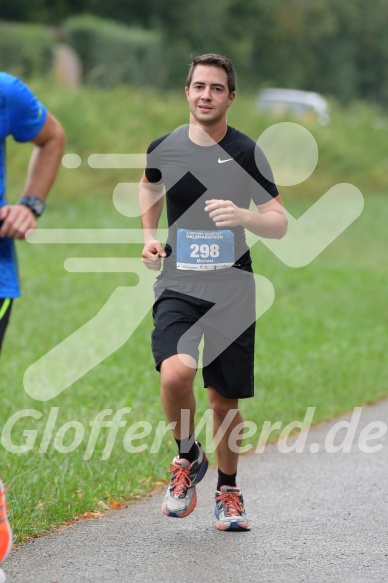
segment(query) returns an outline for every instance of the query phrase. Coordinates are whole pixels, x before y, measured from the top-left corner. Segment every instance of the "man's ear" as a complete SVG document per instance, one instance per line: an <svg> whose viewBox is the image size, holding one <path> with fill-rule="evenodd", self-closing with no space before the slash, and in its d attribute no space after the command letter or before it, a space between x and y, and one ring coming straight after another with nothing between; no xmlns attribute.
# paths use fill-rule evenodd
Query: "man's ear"
<svg viewBox="0 0 388 583"><path fill-rule="evenodd" d="M230 93L228 103L227 105L228 107L231 106L235 98L236 94L236 92L234 91Z"/></svg>

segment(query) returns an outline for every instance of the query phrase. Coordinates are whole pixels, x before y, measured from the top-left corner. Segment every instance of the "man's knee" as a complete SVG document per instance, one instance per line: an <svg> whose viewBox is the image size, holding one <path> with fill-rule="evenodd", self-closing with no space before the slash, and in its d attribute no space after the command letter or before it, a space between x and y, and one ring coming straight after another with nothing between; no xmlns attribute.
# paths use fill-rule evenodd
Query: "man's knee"
<svg viewBox="0 0 388 583"><path fill-rule="evenodd" d="M209 398L210 406L212 410L213 414L219 421L223 421L228 415L233 418L238 414L238 399L229 399L224 397L220 394L214 389L210 389L209 394Z"/></svg>
<svg viewBox="0 0 388 583"><path fill-rule="evenodd" d="M168 392L172 396L182 396L183 393L191 391L196 369L185 364L178 355L176 355L163 361L161 368L161 381L163 390Z"/></svg>

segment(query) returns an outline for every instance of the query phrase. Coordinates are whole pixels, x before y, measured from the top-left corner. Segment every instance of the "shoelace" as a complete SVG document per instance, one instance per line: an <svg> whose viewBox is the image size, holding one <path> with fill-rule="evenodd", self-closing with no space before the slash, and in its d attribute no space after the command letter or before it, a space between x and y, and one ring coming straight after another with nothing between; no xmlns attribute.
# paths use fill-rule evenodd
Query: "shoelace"
<svg viewBox="0 0 388 583"><path fill-rule="evenodd" d="M240 515L244 512L244 508L240 500L242 494L232 493L225 493L216 497L216 502L222 502L226 510L229 515Z"/></svg>
<svg viewBox="0 0 388 583"><path fill-rule="evenodd" d="M186 489L191 488L192 482L189 476L190 472L190 468L185 468L179 465L171 464L168 471L173 473L173 482L171 490L175 494L185 494Z"/></svg>

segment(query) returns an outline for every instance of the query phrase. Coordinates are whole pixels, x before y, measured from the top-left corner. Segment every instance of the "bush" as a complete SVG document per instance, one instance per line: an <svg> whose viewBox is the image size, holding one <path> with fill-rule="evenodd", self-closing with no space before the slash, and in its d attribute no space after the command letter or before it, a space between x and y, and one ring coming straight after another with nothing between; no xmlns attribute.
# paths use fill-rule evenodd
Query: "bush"
<svg viewBox="0 0 388 583"><path fill-rule="evenodd" d="M73 47L80 56L83 66L86 83L95 84L105 88L121 84L128 84L140 86L147 86L158 85L161 80L161 39L158 32L137 28L131 28L91 16L85 15L68 19L63 25L62 29L65 41Z"/></svg>
<svg viewBox="0 0 388 583"><path fill-rule="evenodd" d="M52 69L52 63L53 49L55 41L55 35L50 29L38 25L26 24L16 24L5 22L0 22L0 69L23 77L34 76L46 74Z"/></svg>

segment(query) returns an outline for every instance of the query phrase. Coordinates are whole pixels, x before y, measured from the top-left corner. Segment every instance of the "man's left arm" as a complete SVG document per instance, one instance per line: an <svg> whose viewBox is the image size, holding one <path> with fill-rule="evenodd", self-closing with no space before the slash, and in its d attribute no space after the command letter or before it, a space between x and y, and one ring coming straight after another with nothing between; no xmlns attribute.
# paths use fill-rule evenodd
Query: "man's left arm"
<svg viewBox="0 0 388 583"><path fill-rule="evenodd" d="M205 211L209 213L209 217L213 220L217 228L228 228L240 225L260 237L275 239L280 239L286 235L288 224L288 219L280 195L276 196L263 204L257 205L257 211L238 207L232 201L228 200L213 199L206 201Z"/></svg>
<svg viewBox="0 0 388 583"><path fill-rule="evenodd" d="M34 145L29 164L26 182L22 193L22 197L38 196L44 202L51 188L59 169L65 145L65 134L60 124L52 114L48 113L45 122L41 130L31 141ZM0 209L0 219L3 223L0 232L0 237L9 237L17 239L24 239L27 231L36 227L36 214L25 205L18 204L14 205L6 205Z"/></svg>

